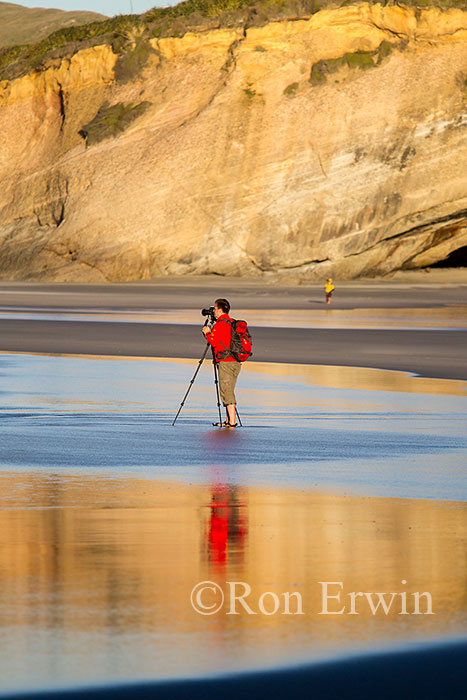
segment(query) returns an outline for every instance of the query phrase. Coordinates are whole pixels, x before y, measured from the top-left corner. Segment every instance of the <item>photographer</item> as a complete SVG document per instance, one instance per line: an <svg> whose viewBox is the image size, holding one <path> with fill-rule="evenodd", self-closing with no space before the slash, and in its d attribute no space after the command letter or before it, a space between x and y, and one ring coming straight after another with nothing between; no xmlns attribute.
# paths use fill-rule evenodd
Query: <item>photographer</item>
<svg viewBox="0 0 467 700"><path fill-rule="evenodd" d="M214 425L233 428L237 427L236 418L236 400L234 392L236 381L242 365L235 359L230 351L231 341L231 323L233 319L229 316L230 304L227 299L216 299L213 311L213 315L216 321L212 330L206 324L202 329L207 341L214 348L214 355L218 368L220 394L222 402L226 409L226 422Z"/></svg>

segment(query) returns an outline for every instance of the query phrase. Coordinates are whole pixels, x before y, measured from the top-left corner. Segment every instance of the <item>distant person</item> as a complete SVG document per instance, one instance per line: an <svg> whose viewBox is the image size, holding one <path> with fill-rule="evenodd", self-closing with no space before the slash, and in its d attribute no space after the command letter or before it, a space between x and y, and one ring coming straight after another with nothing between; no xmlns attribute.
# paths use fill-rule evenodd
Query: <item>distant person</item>
<svg viewBox="0 0 467 700"><path fill-rule="evenodd" d="M332 295L335 288L335 286L332 281L332 278L328 278L325 287L326 303L330 305Z"/></svg>
<svg viewBox="0 0 467 700"><path fill-rule="evenodd" d="M241 367L241 362L235 359L230 350L231 344L231 336L233 319L229 316L230 306L228 300L220 298L215 301L214 310L215 323L212 330L206 324L202 329L207 341L213 348L219 376L219 387L221 400L226 410L226 419L224 423L215 423L216 426L233 428L237 427L236 418L236 399L234 391L236 383Z"/></svg>

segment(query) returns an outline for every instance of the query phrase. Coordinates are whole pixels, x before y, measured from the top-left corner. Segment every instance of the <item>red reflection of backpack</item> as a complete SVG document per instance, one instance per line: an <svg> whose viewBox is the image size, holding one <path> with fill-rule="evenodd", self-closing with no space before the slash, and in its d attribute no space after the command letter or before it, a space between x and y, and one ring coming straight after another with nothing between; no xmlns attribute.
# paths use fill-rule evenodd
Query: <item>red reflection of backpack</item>
<svg viewBox="0 0 467 700"><path fill-rule="evenodd" d="M231 334L230 349L227 349L221 353L218 353L218 357L224 359L227 357L232 356L237 362L245 362L252 354L252 341L250 333L248 329L246 321L242 320L237 320L219 319L230 324L231 326Z"/></svg>

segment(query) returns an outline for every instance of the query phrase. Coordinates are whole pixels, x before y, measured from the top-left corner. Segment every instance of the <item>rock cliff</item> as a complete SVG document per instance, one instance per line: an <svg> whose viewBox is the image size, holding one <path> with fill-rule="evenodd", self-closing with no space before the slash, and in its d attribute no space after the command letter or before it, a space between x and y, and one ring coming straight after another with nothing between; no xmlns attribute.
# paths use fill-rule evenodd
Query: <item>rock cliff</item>
<svg viewBox="0 0 467 700"><path fill-rule="evenodd" d="M147 279L157 275L210 273L236 275L274 273L284 280L318 280L330 274L347 279L430 265L467 244L467 11L363 4L327 8L307 17L255 26L211 29L144 41L136 32L122 52L106 44L87 47L67 57L50 59L45 67L0 83L0 274L1 278L70 281L109 281Z"/></svg>

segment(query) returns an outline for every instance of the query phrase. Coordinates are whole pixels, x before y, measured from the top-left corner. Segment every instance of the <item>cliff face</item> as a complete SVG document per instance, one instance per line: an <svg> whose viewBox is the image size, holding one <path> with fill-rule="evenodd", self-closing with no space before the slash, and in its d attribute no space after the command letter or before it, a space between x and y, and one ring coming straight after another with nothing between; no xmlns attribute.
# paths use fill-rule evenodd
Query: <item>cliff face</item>
<svg viewBox="0 0 467 700"><path fill-rule="evenodd" d="M270 23L262 27L224 29L152 41L144 50L138 36L124 56L114 54L110 46L96 46L51 63L45 70L0 83L0 275L4 278L73 281L146 279L163 274L261 274L270 270L288 279L319 279L329 274L344 278L387 273L395 269L430 265L467 244L467 11L360 5L320 11L308 19Z"/></svg>

